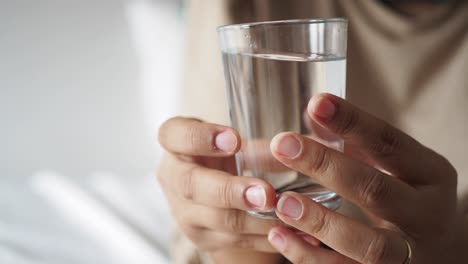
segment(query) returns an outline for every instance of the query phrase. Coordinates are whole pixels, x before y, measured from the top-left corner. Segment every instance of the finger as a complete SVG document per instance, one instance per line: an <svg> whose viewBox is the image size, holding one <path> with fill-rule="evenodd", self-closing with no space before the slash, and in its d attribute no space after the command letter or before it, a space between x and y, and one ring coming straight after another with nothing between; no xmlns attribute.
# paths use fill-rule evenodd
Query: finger
<svg viewBox="0 0 468 264"><path fill-rule="evenodd" d="M330 94L320 94L312 98L308 106L308 112L312 119L317 123L343 138L348 146L359 149L362 154L375 163L384 170L403 179L408 182L415 183L427 183L436 179L430 175L439 175L433 172L435 168L446 168L448 162L432 151L422 145L411 137L381 120L357 108L341 98Z"/></svg>
<svg viewBox="0 0 468 264"><path fill-rule="evenodd" d="M162 124L159 130L159 142L169 152L183 155L204 156L220 157L223 156L231 156L239 150L240 146L240 138L238 132L229 127L219 125L204 123L198 120L179 117L175 118L171 118Z"/></svg>
<svg viewBox="0 0 468 264"><path fill-rule="evenodd" d="M306 242L313 246L319 246L320 244L320 240L308 234L304 233L300 231L295 233Z"/></svg>
<svg viewBox="0 0 468 264"><path fill-rule="evenodd" d="M248 170L270 172L280 172L290 170L280 162L274 158L270 150L270 139L252 139L250 140L243 140L242 146L239 152L240 169L244 170Z"/></svg>
<svg viewBox="0 0 468 264"><path fill-rule="evenodd" d="M306 264L304 263L315 264L327 263L334 264L357 264L357 262L342 255L336 252L311 245L305 241L299 236L287 228L283 227L275 227L269 232L268 239L275 249L277 250L290 261L295 264Z"/></svg>
<svg viewBox="0 0 468 264"><path fill-rule="evenodd" d="M306 197L296 193L290 192L286 192L281 195L278 201L276 213L281 220L294 227L317 238L338 252L361 263L403 263L406 258L407 250L406 243L399 234L384 230L374 229L326 208L318 203L314 202Z"/></svg>
<svg viewBox="0 0 468 264"><path fill-rule="evenodd" d="M273 207L276 199L276 194L274 188L269 184L261 179L250 177L240 177L224 172L199 166L189 163L178 161L174 161L176 162L172 167L172 177L163 177L162 184L167 186L166 188L178 197L203 205L220 208L232 208L245 210L268 211Z"/></svg>
<svg viewBox="0 0 468 264"><path fill-rule="evenodd" d="M256 251L265 252L275 253L278 251L272 247L268 240L266 235L236 235L236 234L220 232L207 229L201 229L200 233L196 235L197 245L201 248L208 251L214 251L227 248L247 249Z"/></svg>
<svg viewBox="0 0 468 264"><path fill-rule="evenodd" d="M303 121L306 128L308 132L307 137L311 138L328 147L336 149L343 149L343 140L335 134L329 130L318 124L311 119L306 108L303 114Z"/></svg>
<svg viewBox="0 0 468 264"><path fill-rule="evenodd" d="M234 209L215 208L199 205L190 205L189 207L184 205L185 208L180 208L180 213L182 216L184 222L189 222L194 225L205 228L228 233L241 234L249 234L266 235L271 228L281 223L279 220L269 220L255 217L242 210Z"/></svg>
<svg viewBox="0 0 468 264"><path fill-rule="evenodd" d="M412 187L403 182L361 162L351 159L340 152L326 147L318 143L313 140L290 132L278 134L272 141L271 146L273 155L280 161L287 166L308 176L322 185L332 190L363 208L378 216L390 221L403 224L411 222L418 204L416 193Z"/></svg>
<svg viewBox="0 0 468 264"><path fill-rule="evenodd" d="M273 157L270 150L270 139L254 139L250 140L243 140L241 149L237 152L237 167L242 171L246 170L270 172L282 172L290 169L288 168ZM178 158L183 161L199 164L206 167L215 168L237 174L236 161L233 157L215 158L211 157L178 155Z"/></svg>

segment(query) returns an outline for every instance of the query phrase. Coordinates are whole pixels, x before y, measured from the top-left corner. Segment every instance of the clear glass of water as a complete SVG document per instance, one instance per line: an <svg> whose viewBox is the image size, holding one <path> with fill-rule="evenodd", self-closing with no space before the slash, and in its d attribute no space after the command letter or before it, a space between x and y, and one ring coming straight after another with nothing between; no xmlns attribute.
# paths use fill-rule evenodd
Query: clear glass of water
<svg viewBox="0 0 468 264"><path fill-rule="evenodd" d="M236 156L237 175L261 178L272 184L278 194L285 191L294 191L305 195L331 209L337 209L342 201L338 195L314 182L308 177L287 168L274 159L269 148L271 139L280 132L291 131L307 136L331 148L343 151L343 140L313 122L307 114L306 108L311 97L318 93L329 93L345 98L347 31L347 20L342 18L333 18L329 19L305 20L290 20L241 24L218 27L219 41L223 57L227 95L230 111L231 125L240 133L242 140L242 149ZM273 210L268 212L248 212L254 215L265 218L277 218Z"/></svg>

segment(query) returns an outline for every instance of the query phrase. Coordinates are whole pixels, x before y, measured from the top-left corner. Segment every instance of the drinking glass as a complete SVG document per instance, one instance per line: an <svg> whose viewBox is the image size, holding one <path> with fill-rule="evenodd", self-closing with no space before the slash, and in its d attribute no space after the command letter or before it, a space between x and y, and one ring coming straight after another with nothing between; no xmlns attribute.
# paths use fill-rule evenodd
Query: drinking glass
<svg viewBox="0 0 468 264"><path fill-rule="evenodd" d="M341 199L336 193L321 186L306 176L283 166L272 155L270 149L270 141L276 134L286 131L292 131L311 138L328 147L342 151L344 146L343 140L317 124L309 117L306 110L309 101L312 96L319 93L329 93L344 98L345 94L347 35L347 20L342 18L333 18L329 19L295 20L276 21L222 26L217 29L223 60L227 95L230 114L231 124L239 133L242 140L240 152L236 154L237 175L266 179L275 189L277 194L287 191L298 192L331 209L337 209L341 203ZM277 218L273 210L266 212L248 212L256 216L273 219Z"/></svg>

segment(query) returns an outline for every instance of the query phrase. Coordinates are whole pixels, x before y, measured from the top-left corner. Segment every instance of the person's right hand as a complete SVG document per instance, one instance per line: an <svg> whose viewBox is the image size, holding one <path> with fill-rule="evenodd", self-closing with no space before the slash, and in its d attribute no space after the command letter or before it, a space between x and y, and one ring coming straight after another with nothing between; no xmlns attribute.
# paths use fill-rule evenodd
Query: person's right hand
<svg viewBox="0 0 468 264"><path fill-rule="evenodd" d="M178 117L167 120L159 129L159 141L168 153L163 161L158 174L158 179L168 199L174 217L183 233L201 250L208 253L226 249L234 249L239 248L265 252L277 252L270 244L267 239L268 231L278 223L278 221L260 219L247 214L245 210L266 211L274 206L276 197L274 188L263 180L250 177L235 177L235 165L234 154L240 149L241 141L238 132L229 127L213 124L204 123L199 120Z"/></svg>

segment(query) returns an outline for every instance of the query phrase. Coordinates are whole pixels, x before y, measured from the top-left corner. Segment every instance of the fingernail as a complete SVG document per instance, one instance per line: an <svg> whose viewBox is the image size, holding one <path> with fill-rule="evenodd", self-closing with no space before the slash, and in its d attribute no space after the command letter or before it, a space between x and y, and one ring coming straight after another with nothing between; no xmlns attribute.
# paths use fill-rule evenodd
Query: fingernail
<svg viewBox="0 0 468 264"><path fill-rule="evenodd" d="M245 193L246 200L253 206L257 208L264 208L266 204L266 193L265 189L261 186L252 186L247 189Z"/></svg>
<svg viewBox="0 0 468 264"><path fill-rule="evenodd" d="M324 97L321 97L317 98L313 98L309 106L309 113L313 113L315 115L319 117L324 121L328 121L332 118L336 111L336 107L334 103L333 103L328 99Z"/></svg>
<svg viewBox="0 0 468 264"><path fill-rule="evenodd" d="M218 134L215 138L215 146L220 150L226 152L230 152L234 151L237 145L237 139L235 135L231 132L229 131L225 131L223 132Z"/></svg>
<svg viewBox="0 0 468 264"><path fill-rule="evenodd" d="M292 159L296 157L300 154L302 148L302 144L296 137L292 135L288 135L284 136L282 135L278 135L273 138L272 143L274 145L274 149L280 154L289 158Z"/></svg>
<svg viewBox="0 0 468 264"><path fill-rule="evenodd" d="M277 204L277 210L281 213L294 219L298 219L302 215L303 209L302 203L299 202L296 198L289 196L281 196Z"/></svg>
<svg viewBox="0 0 468 264"><path fill-rule="evenodd" d="M268 239L273 246L277 249L281 251L284 250L284 249L286 245L285 241L281 234L280 234L276 232L270 232L268 235Z"/></svg>

